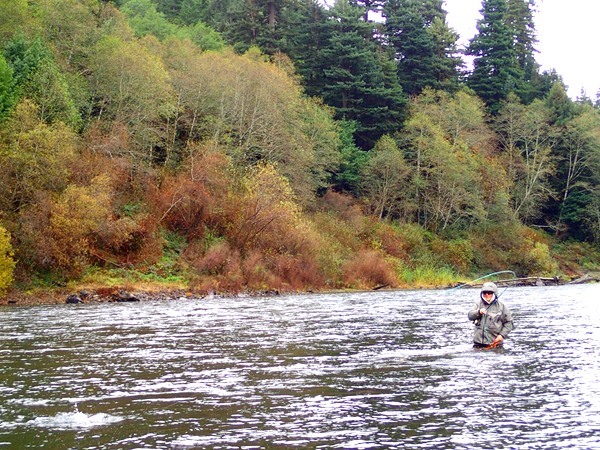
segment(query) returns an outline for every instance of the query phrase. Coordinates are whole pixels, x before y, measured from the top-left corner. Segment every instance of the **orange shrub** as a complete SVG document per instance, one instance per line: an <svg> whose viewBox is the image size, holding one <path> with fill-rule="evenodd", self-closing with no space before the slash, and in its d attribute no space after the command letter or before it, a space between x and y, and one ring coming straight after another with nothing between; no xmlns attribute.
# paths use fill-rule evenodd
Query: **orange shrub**
<svg viewBox="0 0 600 450"><path fill-rule="evenodd" d="M230 160L223 154L208 143L203 146L190 148L191 155L186 161L181 170L174 174L166 175L159 186L151 186L148 191L149 203L153 205L155 210L154 214L162 224L171 230L182 234L191 239L199 238L203 236L208 225L225 228L227 222L223 217L222 208L229 200L232 183Z"/></svg>
<svg viewBox="0 0 600 450"><path fill-rule="evenodd" d="M226 273L230 262L232 258L238 259L236 252L231 249L230 245L227 242L223 241L217 243L206 250L206 251L202 256L195 259L192 263L193 268L200 273L210 275L222 275Z"/></svg>
<svg viewBox="0 0 600 450"><path fill-rule="evenodd" d="M278 255L273 258L273 273L284 282L287 287L294 290L301 290L309 288L317 288L323 286L325 281L323 273L318 266L315 260L308 255L293 256L291 255Z"/></svg>
<svg viewBox="0 0 600 450"><path fill-rule="evenodd" d="M373 250L361 250L351 259L346 262L343 266L343 274L345 283L349 286L353 286L359 288L371 288L383 285L392 286L396 286L398 282L394 269L385 259L381 253Z"/></svg>
<svg viewBox="0 0 600 450"><path fill-rule="evenodd" d="M242 270L244 282L247 287L252 290L263 290L268 288L275 289L280 288L282 284L280 280L276 278L269 268L269 264L263 254L255 250L248 253L242 263Z"/></svg>

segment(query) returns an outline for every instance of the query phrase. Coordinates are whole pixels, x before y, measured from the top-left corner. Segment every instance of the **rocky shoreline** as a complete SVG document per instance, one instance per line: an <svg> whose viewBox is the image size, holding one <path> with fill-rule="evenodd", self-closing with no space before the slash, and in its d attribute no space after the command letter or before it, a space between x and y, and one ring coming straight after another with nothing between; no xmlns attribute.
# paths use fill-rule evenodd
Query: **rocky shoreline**
<svg viewBox="0 0 600 450"><path fill-rule="evenodd" d="M31 293L17 292L11 292L0 300L0 305L28 306L45 305L129 302L157 301L180 301L190 299L196 299L220 297L224 298L243 297L254 297L277 296L283 293L277 290L270 290L247 292L214 292L204 293L187 291L183 289L170 289L138 290L116 287L105 287L92 290L83 290L76 292L70 292L64 289ZM600 273L590 273L568 279L559 276L551 277L529 277L495 281L500 286L534 286L539 287L575 284L596 283L600 282ZM465 287L478 288L481 284L459 282L452 286L440 287L438 289ZM377 286L372 290L389 289L388 286ZM339 292L339 290L332 290L327 292ZM294 291L289 293L299 293Z"/></svg>
<svg viewBox="0 0 600 450"><path fill-rule="evenodd" d="M142 302L149 301L180 301L190 299L196 299L220 297L224 298L231 297L255 297L280 295L279 291L271 290L256 292L219 292L202 293L190 292L183 289L163 289L147 291L141 290L131 290L120 288L100 288L95 290L84 290L73 293L62 289L50 291L31 293L13 292L0 299L0 305L25 306L74 304L109 303Z"/></svg>

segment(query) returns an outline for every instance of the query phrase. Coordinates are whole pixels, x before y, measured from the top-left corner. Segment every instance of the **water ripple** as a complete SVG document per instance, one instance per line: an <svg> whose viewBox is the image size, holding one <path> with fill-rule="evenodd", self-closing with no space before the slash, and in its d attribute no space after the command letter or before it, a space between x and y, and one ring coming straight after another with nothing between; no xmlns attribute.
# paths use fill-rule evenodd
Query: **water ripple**
<svg viewBox="0 0 600 450"><path fill-rule="evenodd" d="M261 299L193 299L171 302L38 307L3 309L0 318L0 448L73 448L106 449L276 448L415 449L467 448L581 449L600 448L600 311L595 302L600 289L595 285L569 287L508 289L503 298L514 312L517 327L503 350L475 352L470 345L472 328L465 315L478 294L473 290L381 292L373 293L286 296Z"/></svg>

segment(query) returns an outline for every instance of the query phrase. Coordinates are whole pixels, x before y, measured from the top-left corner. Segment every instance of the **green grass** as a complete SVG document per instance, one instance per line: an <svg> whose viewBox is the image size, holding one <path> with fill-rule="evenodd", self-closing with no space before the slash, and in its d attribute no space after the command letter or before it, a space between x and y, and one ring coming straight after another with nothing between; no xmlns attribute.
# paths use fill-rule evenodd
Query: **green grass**
<svg viewBox="0 0 600 450"><path fill-rule="evenodd" d="M433 287L444 287L457 283L458 277L451 269L444 267L440 268L431 266L418 266L414 268L403 267L400 272L399 277L402 283L403 283L410 287L420 288Z"/></svg>

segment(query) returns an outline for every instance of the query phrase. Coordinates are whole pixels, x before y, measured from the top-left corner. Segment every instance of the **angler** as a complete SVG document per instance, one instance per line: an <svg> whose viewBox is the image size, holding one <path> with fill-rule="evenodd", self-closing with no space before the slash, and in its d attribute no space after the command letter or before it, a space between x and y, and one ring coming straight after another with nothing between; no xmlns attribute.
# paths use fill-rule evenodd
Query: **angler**
<svg viewBox="0 0 600 450"><path fill-rule="evenodd" d="M512 314L508 306L499 300L498 289L497 285L492 282L487 282L481 287L480 298L475 304L473 309L468 312L468 318L475 323L475 329L473 339L475 348L495 348L502 345L504 340L514 327L513 322Z"/></svg>

